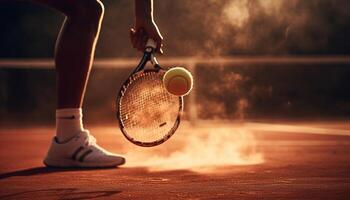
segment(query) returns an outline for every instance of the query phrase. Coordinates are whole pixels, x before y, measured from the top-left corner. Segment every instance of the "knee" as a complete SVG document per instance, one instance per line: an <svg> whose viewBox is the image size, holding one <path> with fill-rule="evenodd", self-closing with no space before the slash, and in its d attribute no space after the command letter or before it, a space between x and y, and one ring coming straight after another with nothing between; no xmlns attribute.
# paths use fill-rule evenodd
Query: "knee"
<svg viewBox="0 0 350 200"><path fill-rule="evenodd" d="M74 5L70 8L68 13L67 14L68 17L73 18L77 20L79 20L87 24L97 24L102 20L104 12L104 7L102 2L98 0L73 0L70 2L74 2Z"/></svg>

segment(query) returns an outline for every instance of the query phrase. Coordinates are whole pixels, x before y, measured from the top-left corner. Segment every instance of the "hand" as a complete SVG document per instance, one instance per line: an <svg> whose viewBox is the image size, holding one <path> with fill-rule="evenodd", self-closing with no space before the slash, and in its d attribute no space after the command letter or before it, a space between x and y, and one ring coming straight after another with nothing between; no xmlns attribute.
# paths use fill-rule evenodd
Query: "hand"
<svg viewBox="0 0 350 200"><path fill-rule="evenodd" d="M130 36L133 47L143 52L148 39L150 38L154 40L156 42L157 46L155 50L158 53L163 54L162 46L163 38L156 24L153 20L149 19L150 20L140 20L136 19L135 27L130 29Z"/></svg>

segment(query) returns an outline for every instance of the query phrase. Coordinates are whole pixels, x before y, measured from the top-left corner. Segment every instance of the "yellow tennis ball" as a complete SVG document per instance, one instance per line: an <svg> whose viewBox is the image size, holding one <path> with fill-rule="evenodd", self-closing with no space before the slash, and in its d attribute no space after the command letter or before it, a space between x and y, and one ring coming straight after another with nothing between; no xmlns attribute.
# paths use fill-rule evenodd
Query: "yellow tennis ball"
<svg viewBox="0 0 350 200"><path fill-rule="evenodd" d="M164 75L163 79L163 83L168 92L174 95L181 96L188 95L191 90L193 86L193 80L192 76L190 72L184 68L180 67L176 67L169 69Z"/></svg>

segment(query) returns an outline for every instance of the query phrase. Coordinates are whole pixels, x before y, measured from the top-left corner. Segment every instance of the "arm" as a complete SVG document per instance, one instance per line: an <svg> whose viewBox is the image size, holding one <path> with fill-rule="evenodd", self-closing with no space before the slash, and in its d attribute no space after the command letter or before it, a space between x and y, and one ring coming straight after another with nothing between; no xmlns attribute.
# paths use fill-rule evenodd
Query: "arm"
<svg viewBox="0 0 350 200"><path fill-rule="evenodd" d="M135 27L130 29L130 37L134 48L136 48L141 51L143 51L148 38L150 38L154 40L157 44L156 52L163 54L162 48L162 44L163 38L154 20L153 15L153 0L135 0Z"/></svg>

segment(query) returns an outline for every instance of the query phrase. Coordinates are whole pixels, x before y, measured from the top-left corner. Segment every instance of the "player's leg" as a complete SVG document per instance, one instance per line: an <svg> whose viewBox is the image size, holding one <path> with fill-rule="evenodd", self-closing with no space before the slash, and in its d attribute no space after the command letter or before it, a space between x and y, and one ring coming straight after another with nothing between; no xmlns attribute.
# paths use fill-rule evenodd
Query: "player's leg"
<svg viewBox="0 0 350 200"><path fill-rule="evenodd" d="M103 5L99 0L36 0L36 2L52 7L62 12L66 17L57 40L55 52L55 62L57 74L57 102L58 102L56 115L57 131L57 139L61 142L67 141L76 135L76 131L83 130L82 123L82 113L81 108L83 101L86 86L94 54L95 48L99 33L104 10Z"/></svg>
<svg viewBox="0 0 350 200"><path fill-rule="evenodd" d="M87 131L83 129L81 108L85 90L93 58L96 44L99 33L104 10L102 3L98 0L37 0L35 1L56 9L65 14L66 18L62 27L56 44L55 61L57 73L58 97L58 104L56 112L56 122L57 132L56 136L52 142L49 152L44 162L48 165L66 167L74 166L89 167L102 167L119 165L125 163L124 158L110 153L102 149L96 144L94 139Z"/></svg>
<svg viewBox="0 0 350 200"><path fill-rule="evenodd" d="M82 106L83 99L88 78L94 55L96 43L98 38L104 11L103 4L98 0L73 0L75 9L68 9L65 11L66 17L65 21L61 29L59 37L57 41L55 57L56 67L58 78L58 108L78 108Z"/></svg>

